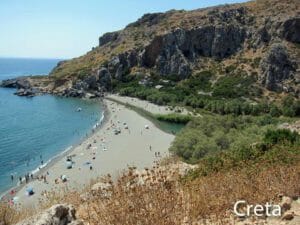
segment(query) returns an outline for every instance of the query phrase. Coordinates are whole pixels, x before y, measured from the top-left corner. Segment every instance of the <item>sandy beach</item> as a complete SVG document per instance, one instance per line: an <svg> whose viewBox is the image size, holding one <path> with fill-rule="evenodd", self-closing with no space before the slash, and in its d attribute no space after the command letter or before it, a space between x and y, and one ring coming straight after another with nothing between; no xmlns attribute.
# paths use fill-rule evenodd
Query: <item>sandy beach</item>
<svg viewBox="0 0 300 225"><path fill-rule="evenodd" d="M107 95L108 100L109 99L116 100L125 104L127 103L133 106L141 108L154 114L163 114L178 113L178 110L182 111L181 112L181 114L188 114L188 112L185 108L179 107L178 107L175 109L171 109L170 107L164 106L160 106L147 101L125 96L122 96L114 94L109 94L111 95Z"/></svg>
<svg viewBox="0 0 300 225"><path fill-rule="evenodd" d="M46 183L42 180L33 180L19 190L14 197L18 198L17 203L22 206L29 207L36 206L44 191L58 191L64 188L82 188L86 185L90 184L91 179L95 179L109 173L113 176L117 176L121 172L129 166L135 166L141 169L152 166L154 162L163 157L168 155L168 149L174 138L173 135L165 133L156 127L150 122L133 111L128 109L124 106L108 100L104 100L107 107L108 113L105 124L84 141L69 152L68 155L72 157L73 164L71 169L67 169L67 165L66 156L60 159L46 169L42 175L46 175ZM34 195L30 196L26 195L26 189L29 187L33 188ZM64 175L68 180L63 183L60 178ZM120 134L115 134L115 130L120 130ZM155 152L160 152L160 157L156 156Z"/></svg>

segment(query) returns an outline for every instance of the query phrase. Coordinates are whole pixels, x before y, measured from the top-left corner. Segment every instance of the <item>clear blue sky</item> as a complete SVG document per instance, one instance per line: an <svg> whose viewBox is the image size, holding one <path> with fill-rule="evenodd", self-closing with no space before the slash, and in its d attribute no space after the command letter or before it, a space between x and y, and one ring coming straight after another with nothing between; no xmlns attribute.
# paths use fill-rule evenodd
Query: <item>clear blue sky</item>
<svg viewBox="0 0 300 225"><path fill-rule="evenodd" d="M152 12L163 12L172 9L184 9L188 10L226 3L242 2L244 0L0 0L0 57L65 58L69 58L76 57L85 53L98 44L98 37L102 34L106 32L118 30L124 27L129 23L134 21L140 17L145 13Z"/></svg>

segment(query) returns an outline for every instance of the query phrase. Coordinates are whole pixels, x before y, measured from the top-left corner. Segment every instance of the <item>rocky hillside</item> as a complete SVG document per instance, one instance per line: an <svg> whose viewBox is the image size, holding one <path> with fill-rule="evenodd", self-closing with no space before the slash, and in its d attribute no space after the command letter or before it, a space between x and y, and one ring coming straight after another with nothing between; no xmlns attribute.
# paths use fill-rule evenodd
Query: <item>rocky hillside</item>
<svg viewBox="0 0 300 225"><path fill-rule="evenodd" d="M114 82L125 82L130 77L138 77L142 80L156 76L166 79L172 78L178 81L187 79L202 71L210 71L213 75L210 79L212 86L221 78L229 74L237 74L243 78L250 77L255 80L252 87L259 87L263 93L276 92L287 92L300 97L300 72L298 68L300 56L300 7L299 0L258 0L241 4L225 5L190 11L180 11L172 10L165 13L146 14L135 22L128 25L123 30L107 33L99 38L99 46L95 47L85 55L71 60L60 62L55 69L51 72L50 81L37 82L40 90L62 95L82 97L86 91L97 95L102 91L112 90Z"/></svg>

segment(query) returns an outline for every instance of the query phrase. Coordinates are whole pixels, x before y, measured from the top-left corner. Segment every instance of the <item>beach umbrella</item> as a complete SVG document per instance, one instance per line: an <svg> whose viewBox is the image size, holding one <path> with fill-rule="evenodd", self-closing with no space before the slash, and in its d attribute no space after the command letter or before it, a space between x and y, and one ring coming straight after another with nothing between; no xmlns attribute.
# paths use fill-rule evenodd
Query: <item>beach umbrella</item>
<svg viewBox="0 0 300 225"><path fill-rule="evenodd" d="M145 129L149 129L149 125L145 125Z"/></svg>
<svg viewBox="0 0 300 225"><path fill-rule="evenodd" d="M66 163L67 167L67 169L71 169L72 167L72 162L71 161L67 161Z"/></svg>
<svg viewBox="0 0 300 225"><path fill-rule="evenodd" d="M32 187L28 187L27 189L26 187L26 191L29 196L34 194L33 188Z"/></svg>
<svg viewBox="0 0 300 225"><path fill-rule="evenodd" d="M67 176L66 175L62 175L61 178L63 182L67 181Z"/></svg>

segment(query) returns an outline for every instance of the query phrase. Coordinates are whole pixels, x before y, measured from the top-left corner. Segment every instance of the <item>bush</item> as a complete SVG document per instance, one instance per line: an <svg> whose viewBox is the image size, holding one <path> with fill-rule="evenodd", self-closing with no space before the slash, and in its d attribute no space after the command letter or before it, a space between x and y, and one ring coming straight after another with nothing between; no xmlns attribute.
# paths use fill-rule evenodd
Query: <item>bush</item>
<svg viewBox="0 0 300 225"><path fill-rule="evenodd" d="M254 81L252 77L247 77L245 78L241 76L237 75L229 75L219 79L216 83L213 89L213 96L217 97L230 98L237 98L243 96L248 96L249 94L249 90L250 86Z"/></svg>
<svg viewBox="0 0 300 225"><path fill-rule="evenodd" d="M158 120L163 121L174 123L187 124L190 120L191 122L192 117L188 115L185 115L173 113L172 114L162 115L160 114L155 116Z"/></svg>
<svg viewBox="0 0 300 225"><path fill-rule="evenodd" d="M277 130L268 130L266 133L264 137L264 141L266 144L270 144L272 145L280 143L290 144L289 143L293 144L298 143L300 144L299 139L300 141L300 135L296 132L295 131L293 132L289 130L285 129L281 129Z"/></svg>
<svg viewBox="0 0 300 225"><path fill-rule="evenodd" d="M236 117L232 116L218 116L206 116L203 118L194 118L176 137L170 149L174 153L188 162L194 163L198 162L201 158L221 152L226 151L237 151L241 154L246 154L250 145L255 142L261 142L266 131L271 128L275 129L278 119L267 116L256 117L248 116L240 116Z"/></svg>

